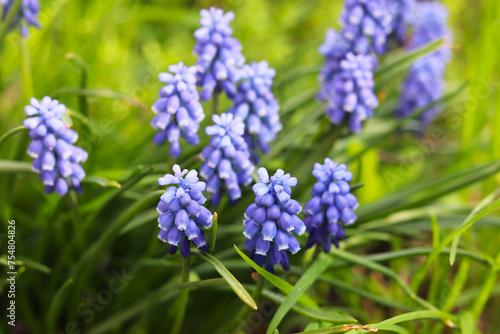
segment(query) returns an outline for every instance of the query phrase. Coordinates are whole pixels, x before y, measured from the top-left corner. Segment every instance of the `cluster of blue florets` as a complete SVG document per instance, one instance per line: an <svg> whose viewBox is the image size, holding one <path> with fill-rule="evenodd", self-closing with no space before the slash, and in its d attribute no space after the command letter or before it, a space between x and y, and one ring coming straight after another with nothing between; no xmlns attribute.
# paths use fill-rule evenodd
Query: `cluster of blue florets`
<svg viewBox="0 0 500 334"><path fill-rule="evenodd" d="M180 138L182 137L191 145L198 145L199 141L198 133L199 124L205 117L202 106L199 101L199 95L196 88L195 67L187 67L181 61L179 64L169 66L170 73L161 73L158 79L166 85L159 92L160 98L154 103L152 110L157 114L153 119L151 123L152 127L159 131L154 138L154 143L159 145L168 140L170 147L170 154L174 157L178 157L181 152Z"/></svg>
<svg viewBox="0 0 500 334"><path fill-rule="evenodd" d="M392 46L390 45L393 41L397 46L402 46L404 45L408 30L408 27L411 23L411 13L414 0L385 0L387 9L391 17L391 21L390 26L391 33L388 35L388 39L386 45L386 50Z"/></svg>
<svg viewBox="0 0 500 334"><path fill-rule="evenodd" d="M291 199L291 188L297 184L297 179L289 174L285 174L283 170L278 169L274 176L269 177L267 170L261 166L258 171L260 182L253 186L253 190L256 196L255 202L248 207L245 213L244 226L244 234L246 238L245 249L251 252L251 258L260 266L265 264L267 271L274 272L274 265L281 264L285 270L289 270L289 261L287 251L295 255L300 249L300 244L293 234L302 235L306 229L304 222L296 216L301 212L301 207L298 201Z"/></svg>
<svg viewBox="0 0 500 334"><path fill-rule="evenodd" d="M157 180L160 186L171 185L166 190L157 206L157 210L160 214L158 219L160 230L158 237L161 240L170 244L170 253L174 255L179 247L182 256L187 257L190 252L190 242L202 250L207 250L207 244L203 229L211 228L213 216L209 210L203 206L205 199L203 192L206 188L205 182L200 182L195 170L188 171L187 169L181 171L179 165L173 165L174 174L167 174Z"/></svg>
<svg viewBox="0 0 500 334"><path fill-rule="evenodd" d="M210 141L210 145L203 149L200 156L204 162L200 169L200 175L207 180L207 191L213 194L211 200L215 207L220 201L223 189L227 191L230 201L234 203L242 195L240 185L249 185L252 181L251 173L255 169L251 161L248 146L243 136L245 131L245 126L242 120L230 114L224 113L220 115L213 115L212 118L215 124L206 128L206 134L212 137Z"/></svg>
<svg viewBox="0 0 500 334"><path fill-rule="evenodd" d="M373 115L373 109L378 106L378 99L374 93L373 71L377 65L377 60L373 53L380 54L384 53L387 37L391 32L392 17L385 0L346 0L344 4L344 11L341 16L340 21L342 26L339 35L332 29L327 31L324 44L320 47L319 51L325 58L325 63L319 77L320 82L322 86L317 96L320 101L327 102L326 112L332 123L338 125L345 121L353 132L359 132L362 128L362 122Z"/></svg>
<svg viewBox="0 0 500 334"><path fill-rule="evenodd" d="M274 96L271 89L276 70L269 68L267 61L262 61L258 63L253 61L250 65L245 65L242 69L242 81L238 86L238 91L233 99L234 104L228 111L244 121L246 125L245 137L250 147L254 162L258 163L258 150L269 153L269 143L275 139L277 134L282 128L279 115L279 105Z"/></svg>
<svg viewBox="0 0 500 334"><path fill-rule="evenodd" d="M448 45L444 45L437 50L417 60L410 68L402 85L399 105L396 111L397 117L405 117L410 115L419 108L423 108L434 102L439 100L443 95L445 86L444 75L446 67L451 55ZM448 29L446 22L448 13L444 6L435 2L425 2L423 3L417 2L414 7L415 11L414 16L414 30L407 46L408 50L413 50L421 47L433 41L441 38L445 38L445 43L449 43L451 39L451 33ZM441 110L440 106L436 105L428 108L419 116L420 124L416 131L423 132Z"/></svg>
<svg viewBox="0 0 500 334"><path fill-rule="evenodd" d="M201 89L201 101L208 101L214 93L218 94L223 90L231 98L236 92L236 84L240 77L240 67L244 64L245 59L241 52L241 43L235 38L231 36L233 32L229 24L234 18L234 13L230 11L226 13L221 9L212 7L208 10L204 9L200 11L201 16L200 23L202 27L197 30L194 34L197 42L194 49L194 53L198 56L197 61L197 82Z"/></svg>
<svg viewBox="0 0 500 334"><path fill-rule="evenodd" d="M28 155L34 158L32 165L32 170L40 174L40 178L45 186L45 191L48 193L55 191L61 196L65 195L68 191L70 187L81 193L82 189L80 182L85 177L85 173L80 163L85 162L88 156L86 151L72 144L78 139L78 134L67 126L62 120L62 116L66 111L65 105L61 104L56 100L52 100L50 97L46 96L40 102L34 98L31 99L31 104L25 107L25 112L28 117L24 121L24 127L30 130L29 135L32 140L27 151Z"/></svg>
<svg viewBox="0 0 500 334"><path fill-rule="evenodd" d="M21 6L18 13L13 15L15 15L11 23L11 29L13 29L18 25L22 35L25 37L29 36L29 30L28 26L32 26L38 28L40 27L40 23L38 21L38 16L40 12L40 6L38 0L21 0ZM11 9L15 2L15 0L0 0L0 6L3 6L2 19L5 21Z"/></svg>
<svg viewBox="0 0 500 334"><path fill-rule="evenodd" d="M353 179L352 173L348 171L345 164L337 164L327 157L322 164L316 163L312 174L317 180L311 193L312 197L305 205L304 211L306 216L304 221L306 225L309 236L306 248L309 248L316 244L322 245L324 251L328 253L333 242L338 248L338 241L345 237L345 233L341 224L350 225L354 223L357 218L354 211L358 206L357 198L352 194L349 182Z"/></svg>

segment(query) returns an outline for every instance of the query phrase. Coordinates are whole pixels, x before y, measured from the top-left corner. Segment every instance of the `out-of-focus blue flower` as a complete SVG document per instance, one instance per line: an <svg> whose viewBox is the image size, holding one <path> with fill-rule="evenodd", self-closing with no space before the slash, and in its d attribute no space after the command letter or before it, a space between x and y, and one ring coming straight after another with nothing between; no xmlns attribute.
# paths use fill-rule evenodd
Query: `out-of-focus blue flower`
<svg viewBox="0 0 500 334"><path fill-rule="evenodd" d="M62 120L62 116L66 111L65 105L61 104L56 100L52 100L50 97L46 96L40 102L34 98L31 99L31 104L25 107L25 112L28 117L24 121L24 126L30 130L29 135L32 140L27 151L28 155L34 158L32 165L32 170L40 174L40 178L45 186L45 192L50 193L56 191L60 196L64 196L68 191L70 187L81 193L82 189L80 182L85 176L85 172L79 163L85 162L88 156L86 151L72 144L78 139L78 134L73 130L68 128Z"/></svg>
<svg viewBox="0 0 500 334"><path fill-rule="evenodd" d="M170 147L170 154L176 158L181 154L180 137L182 137L192 146L198 145L199 141L198 133L199 124L205 117L201 103L199 101L199 95L196 88L195 67L187 67L181 62L176 65L170 65L168 69L172 73L160 73L159 80L166 84L159 92L160 98L153 104L152 109L157 115L152 119L151 126L155 129L160 131L154 137L154 143L159 145L168 140Z"/></svg>
<svg viewBox="0 0 500 334"><path fill-rule="evenodd" d="M393 41L399 46L405 45L404 44L407 33L407 26L411 23L412 17L412 12L413 0L385 0L387 10L388 10L391 16L391 32L388 37L388 43ZM388 49L392 46L388 45Z"/></svg>
<svg viewBox="0 0 500 334"><path fill-rule="evenodd" d="M412 114L417 109L422 108L439 99L443 96L445 86L445 82L443 77L446 67L451 55L451 51L447 45L443 45L441 48L426 56L416 61L409 69L401 88L401 95L399 105L396 111L397 117L405 117ZM451 41L452 35L446 23L448 12L445 6L436 2L416 2L414 8L414 30L408 45L408 50L413 50L421 47L439 38L445 38L448 44ZM423 132L441 110L441 106L434 106L424 111L419 117L421 125L417 132Z"/></svg>
<svg viewBox="0 0 500 334"><path fill-rule="evenodd" d="M29 37L29 31L28 26L32 26L37 28L41 27L38 21L38 17L40 10L40 6L38 0L21 0L21 7L19 13L14 17L10 28L12 29L19 25L19 29L24 37ZM10 10L14 4L15 0L0 0L0 6L3 6L2 20L5 20Z"/></svg>
<svg viewBox="0 0 500 334"><path fill-rule="evenodd" d="M385 0L344 0L344 10L340 18L340 22L342 26L341 35L349 45L349 49L355 53L360 54L367 54L372 50L379 54L384 53L387 35L391 32L391 16L385 4Z"/></svg>
<svg viewBox="0 0 500 334"><path fill-rule="evenodd" d="M316 163L312 174L317 180L311 193L312 199L307 202L304 208L304 212L306 216L304 221L306 225L309 236L306 248L310 248L315 244L319 244L323 246L324 251L328 253L330 251L332 241L338 248L338 241L346 236L341 223L348 225L353 224L357 218L354 211L358 206L357 198L350 191L350 187L349 183L353 177L352 173L347 170L347 166L344 164L339 165L327 157L322 164Z"/></svg>
<svg viewBox="0 0 500 334"><path fill-rule="evenodd" d="M220 201L223 189L227 191L230 201L234 202L241 197L241 190L240 185L249 185L252 181L251 173L255 169L250 160L250 155L246 141L243 137L245 129L245 124L238 118L236 118L231 114L224 113L220 115L213 115L212 118L215 124L207 127L205 131L207 135L211 136L210 145L203 149L200 156L204 162L200 169L200 175L207 180L207 191L213 194L211 200L214 206L218 205Z"/></svg>
<svg viewBox="0 0 500 334"><path fill-rule="evenodd" d="M275 139L277 134L282 128L279 115L279 105L274 96L271 90L275 74L275 70L269 67L267 61L253 62L249 65L245 65L242 69L242 76L243 80L238 86L237 95L233 98L234 104L228 111L244 121L246 125L245 132L245 137L250 148L252 156L252 160L256 163L258 162L258 149L268 154L269 150L269 143Z"/></svg>
<svg viewBox="0 0 500 334"><path fill-rule="evenodd" d="M203 88L200 93L202 102L210 99L214 93L219 94L223 89L230 98L236 93L236 82L240 79L239 68L244 64L245 59L241 52L241 43L235 38L231 36L233 32L229 24L234 18L234 13L230 11L226 13L221 9L212 7L208 10L204 9L200 11L201 16L200 23L202 27L195 31L194 35L197 41L193 52L198 56L197 63L197 84Z"/></svg>
<svg viewBox="0 0 500 334"><path fill-rule="evenodd" d="M159 178L158 182L160 186L170 185L162 196L157 206L157 210L160 214L158 221L160 230L158 237L161 240L170 244L170 253L175 254L180 246L180 251L183 257L187 257L190 252L190 241L198 248L206 251L207 249L205 236L203 230L212 227L213 214L203 206L205 199L203 192L206 188L205 182L200 182L197 176L197 172L194 170L189 171L185 168L182 172L178 164L173 166L174 175L167 174Z"/></svg>
<svg viewBox="0 0 500 334"><path fill-rule="evenodd" d="M346 120L349 124L350 128L353 132L359 132L362 128L362 122L373 115L373 109L378 106L378 99L374 93L373 70L377 63L376 57L369 55L356 55L349 51L346 51L342 37L336 34L334 30L327 31L325 43L320 48L320 52L326 57L325 64L319 78L321 84L321 88L317 96L320 101L328 102L326 112L333 124L339 124Z"/></svg>
<svg viewBox="0 0 500 334"><path fill-rule="evenodd" d="M293 234L302 235L306 229L304 222L296 215L301 212L301 205L295 200L291 199L291 188L297 184L297 179L285 173L280 169L270 178L266 169L262 167L258 171L260 182L253 186L253 190L256 196L255 202L246 208L244 223L245 228L243 233L247 239L244 248L251 252L251 258L260 266L264 265L269 272L274 272L274 265L281 264L285 270L289 270L289 261L287 251L295 255L300 249L299 243Z"/></svg>

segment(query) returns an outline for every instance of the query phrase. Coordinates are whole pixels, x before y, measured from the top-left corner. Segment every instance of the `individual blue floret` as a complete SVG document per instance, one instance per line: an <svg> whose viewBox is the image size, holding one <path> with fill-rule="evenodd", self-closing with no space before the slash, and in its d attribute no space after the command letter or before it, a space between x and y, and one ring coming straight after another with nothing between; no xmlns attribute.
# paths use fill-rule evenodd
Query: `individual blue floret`
<svg viewBox="0 0 500 334"><path fill-rule="evenodd" d="M78 134L73 130L68 128L62 120L62 116L66 111L65 105L61 104L56 100L52 100L50 97L46 96L40 102L34 98L30 99L31 104L25 107L25 112L28 117L24 121L24 126L30 130L29 135L32 140L27 151L28 155L34 158L32 165L32 170L40 174L40 178L45 186L45 192L50 193L56 191L60 196L64 196L68 191L70 187L81 193L82 189L80 182L85 177L85 173L80 163L85 162L88 156L86 151L72 144L78 139Z"/></svg>
<svg viewBox="0 0 500 334"><path fill-rule="evenodd" d="M262 61L258 63L253 61L250 65L245 65L242 70L243 81L238 85L238 91L235 97L233 98L234 104L228 111L244 121L246 125L245 132L245 136L251 152L253 161L258 164L258 152L261 151L265 153L269 153L269 143L275 139L278 133L282 128L279 113L279 105L271 90L275 74L275 70L269 67L267 61Z"/></svg>
<svg viewBox="0 0 500 334"><path fill-rule="evenodd" d="M158 221L160 229L158 238L164 242L170 244L169 252L174 255L180 246L180 251L183 257L187 257L190 252L190 241L197 247L202 250L207 250L207 243L203 230L210 228L212 226L213 216L211 212L203 206L205 199L203 192L206 188L205 182L200 182L197 176L197 172L194 170L189 171L185 168L182 172L178 164L173 166L174 175L167 174L159 178L158 182L160 186L170 185L162 196L157 206L157 210L160 214Z"/></svg>
<svg viewBox="0 0 500 334"><path fill-rule="evenodd" d="M226 190L230 200L234 204L241 196L241 190L240 186L246 186L252 182L251 172L255 169L251 161L247 143L243 137L245 130L245 124L238 118L236 118L231 114L224 113L220 115L213 115L212 118L215 124L206 128L206 134L212 137L210 141L210 145L203 149L200 156L204 162L200 169L200 175L207 180L207 191L213 194L211 200L213 206L219 205L223 190Z"/></svg>
<svg viewBox="0 0 500 334"><path fill-rule="evenodd" d="M344 5L344 10L340 18L342 28L340 33L349 46L349 50L357 54L367 54L372 50L379 54L384 54L387 35L391 32L391 16L385 4L385 0L345 0Z"/></svg>
<svg viewBox="0 0 500 334"><path fill-rule="evenodd" d="M187 67L181 62L176 65L170 65L168 69L172 73L160 73L159 80L166 84L159 92L160 97L151 108L157 115L152 119L151 126L159 131L154 137L154 144L159 145L168 140L170 147L170 154L176 158L181 154L180 138L182 137L191 145L196 146L199 142L198 131L200 126L199 124L205 117L202 106L199 101L199 95L196 88L195 67Z"/></svg>
<svg viewBox="0 0 500 334"><path fill-rule="evenodd" d="M258 171L260 182L253 186L253 190L256 195L255 202L246 208L244 223L245 228L243 233L247 239L244 248L251 252L251 258L260 266L264 266L270 272L274 272L274 265L281 264L285 270L289 270L289 261L287 251L295 255L300 249L299 242L293 234L302 235L306 229L304 222L296 215L301 212L301 205L295 200L291 199L291 188L297 184L297 179L289 174L285 174L283 170L278 169L274 176L269 177L267 170L261 166Z"/></svg>
<svg viewBox="0 0 500 334"><path fill-rule="evenodd" d="M362 128L362 122L368 118L373 117L373 111L378 105L378 99L373 91L374 87L373 70L377 63L376 57L369 55L356 55L349 51L346 51L342 38L336 34L334 30L329 30L326 35L325 43L320 47L320 51L325 57L325 63L319 77L321 87L317 96L318 100L328 103L326 110L331 122L337 125L347 121L352 132L359 132Z"/></svg>
<svg viewBox="0 0 500 334"><path fill-rule="evenodd" d="M36 28L40 28L40 24L38 21L38 16L40 12L40 6L38 0L21 0L21 6L19 10L19 13L15 15L11 23L11 29L13 29L18 25L21 33L24 37L29 37L29 30L28 26L32 26ZM3 7L2 20L5 21L11 9L15 2L15 0L0 0L0 6Z"/></svg>
<svg viewBox="0 0 500 334"><path fill-rule="evenodd" d="M214 93L218 95L223 89L230 98L236 93L236 84L240 77L239 68L244 64L245 59L241 52L241 43L235 38L231 36L233 32L229 24L234 18L234 13L230 11L226 13L221 9L212 7L208 10L204 9L200 11L201 16L200 23L202 27L195 31L196 44L193 52L198 56L197 63L197 83L202 89L200 94L202 102L210 99Z"/></svg>
<svg viewBox="0 0 500 334"><path fill-rule="evenodd" d="M444 45L437 50L417 60L409 69L401 87L401 93L399 105L396 111L396 117L405 117L410 115L417 109L426 107L433 102L438 101L443 95L445 87L444 74L448 62L451 56L451 51L448 45ZM452 37L446 22L448 13L446 7L436 2L419 2L415 4L414 30L408 44L408 50L412 50L417 49L437 39L444 38L448 44ZM436 105L426 109L418 118L420 121L419 129L414 129L418 132L424 132L426 128L440 112L443 107Z"/></svg>
<svg viewBox="0 0 500 334"><path fill-rule="evenodd" d="M358 206L358 202L356 196L352 194L349 182L352 181L353 176L351 172L347 171L347 166L344 164L339 165L327 157L322 164L316 163L312 174L317 180L311 193L312 199L307 202L304 208L304 212L306 216L304 221L306 225L309 236L306 248L309 248L316 244L322 245L324 252L330 252L332 242L338 247L338 242L345 237L345 233L341 224L346 225L350 225L354 223L357 218L354 211Z"/></svg>

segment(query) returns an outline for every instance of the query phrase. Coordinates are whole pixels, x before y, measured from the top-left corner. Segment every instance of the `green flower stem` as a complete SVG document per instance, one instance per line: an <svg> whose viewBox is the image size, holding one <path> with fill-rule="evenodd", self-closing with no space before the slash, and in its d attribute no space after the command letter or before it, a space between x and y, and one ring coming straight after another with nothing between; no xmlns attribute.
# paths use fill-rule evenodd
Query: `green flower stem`
<svg viewBox="0 0 500 334"><path fill-rule="evenodd" d="M13 4L6 18L3 23L0 27L0 51L2 50L3 42L5 38L5 37L9 31L13 20L15 16L19 13L21 6L21 0L16 0Z"/></svg>
<svg viewBox="0 0 500 334"><path fill-rule="evenodd" d="M177 300L177 307L178 307L176 315L177 315L171 329L171 334L178 334L181 330L185 315L186 311L189 294L189 289L183 288L180 295ZM182 259L182 282L185 283L189 282L190 266L190 253L188 256Z"/></svg>

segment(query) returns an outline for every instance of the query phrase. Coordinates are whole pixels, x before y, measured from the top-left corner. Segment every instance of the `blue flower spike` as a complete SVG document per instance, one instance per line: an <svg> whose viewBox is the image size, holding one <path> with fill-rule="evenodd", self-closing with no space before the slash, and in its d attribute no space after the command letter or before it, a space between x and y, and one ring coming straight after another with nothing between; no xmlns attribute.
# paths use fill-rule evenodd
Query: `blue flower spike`
<svg viewBox="0 0 500 334"><path fill-rule="evenodd" d="M298 202L291 198L291 187L297 186L297 179L285 173L280 169L270 178L267 169L261 167L258 171L260 182L253 186L253 190L256 197L255 202L246 208L244 223L245 228L243 233L247 239L244 248L251 252L250 258L260 266L265 265L266 270L272 273L275 265L281 264L285 270L289 270L289 263L288 252L295 255L300 249L300 245L294 234L301 235L305 233L306 227L303 221L296 216L303 210Z"/></svg>
<svg viewBox="0 0 500 334"><path fill-rule="evenodd" d="M157 206L157 210L160 214L158 220L160 231L158 237L161 241L168 243L170 245L169 252L174 255L180 246L180 252L184 258L190 254L190 242L198 248L207 251L207 242L203 231L212 227L213 216L211 212L203 206L205 199L203 192L206 188L206 183L199 180L197 171L193 170L189 171L185 169L181 171L180 167L176 163L173 167L174 174L167 174L157 180L160 186L170 185L162 196Z"/></svg>
<svg viewBox="0 0 500 334"><path fill-rule="evenodd" d="M396 113L396 117L406 117L410 115L417 109L422 108L438 100L443 96L445 87L444 72L451 56L451 51L448 45L443 45L437 50L415 61L408 71L405 79L402 84L400 101ZM436 2L417 2L414 7L415 12L414 17L414 30L407 46L408 50L415 50L431 42L440 38L445 38L449 45L452 35L447 26L447 20L448 12L445 6ZM415 131L422 134L428 126L440 112L442 107L437 105L427 109L418 117L420 122Z"/></svg>
<svg viewBox="0 0 500 334"><path fill-rule="evenodd" d="M27 151L28 155L34 158L32 165L32 170L39 173L41 180L45 186L46 193L51 193L55 190L58 195L63 196L72 188L81 194L83 190L80 183L86 174L80 164L86 161L88 156L87 152L79 147L72 145L78 140L78 134L67 126L62 120L62 116L66 111L66 106L56 101L47 96L40 101L34 98L30 100L31 104L25 107L25 112L27 116L23 123L26 128L30 130L29 135L32 140Z"/></svg>
<svg viewBox="0 0 500 334"><path fill-rule="evenodd" d="M407 35L408 27L411 23L412 19L412 12L413 0L386 0L386 7L389 12L391 16L391 32L388 37L386 45L386 49L392 48L391 42L393 42L398 46L403 46Z"/></svg>
<svg viewBox="0 0 500 334"><path fill-rule="evenodd" d="M254 170L254 166L250 160L250 154L247 143L243 137L245 130L245 126L241 119L235 117L231 114L224 113L220 115L213 115L212 119L215 124L206 128L206 134L211 136L210 145L203 149L200 156L204 162L200 169L200 174L207 182L207 191L212 193L211 203L215 206L219 204L223 191L226 190L230 200L234 204L241 196L241 186L247 186L252 182L252 178L251 174Z"/></svg>
<svg viewBox="0 0 500 334"><path fill-rule="evenodd" d="M195 66L187 67L181 62L176 65L170 65L168 69L172 73L160 73L159 80L166 85L159 92L160 98L158 98L152 107L153 112L157 115L152 118L151 126L158 131L153 140L156 145L160 145L168 140L170 147L170 154L175 158L179 157L181 153L180 137L184 138L189 144L195 146L199 144L199 137L197 133L200 126L199 124L205 117L196 87Z"/></svg>
<svg viewBox="0 0 500 334"><path fill-rule="evenodd" d="M309 235L306 248L310 248L316 244L322 245L324 251L329 254L333 242L338 248L338 242L346 236L342 225L348 226L354 223L357 218L354 211L358 206L358 202L356 196L352 194L349 182L353 179L352 173L348 171L345 164L338 164L327 157L322 164L316 163L312 174L317 180L311 193L312 199L305 204L304 211L306 217L304 221L307 227L307 231Z"/></svg>
<svg viewBox="0 0 500 334"><path fill-rule="evenodd" d="M388 11L384 0L344 0L344 10L340 18L340 22L342 26L341 34L343 38L348 44L351 51L357 54L367 54L373 51L378 54L383 54L385 51L386 38L390 34L392 29L391 25L392 19L390 12Z"/></svg>
<svg viewBox="0 0 500 334"><path fill-rule="evenodd" d="M236 95L233 100L234 104L228 111L244 121L246 125L245 132L245 137L250 148L252 159L255 163L258 163L258 152L269 153L269 144L276 138L277 134L282 128L279 113L279 105L272 91L273 79L275 75L275 70L269 67L267 60L260 62L253 62L249 65L245 65L242 70L242 81L238 86L238 90Z"/></svg>
<svg viewBox="0 0 500 334"><path fill-rule="evenodd" d="M322 86L317 96L318 100L328 103L326 112L332 123L338 125L345 121L347 121L352 132L358 132L362 130L362 122L373 116L373 111L379 104L377 96L373 92L374 87L373 70L378 62L374 56L361 54L357 55L350 52L344 53L342 41L337 34L333 30L329 30L326 35L326 42L320 47L320 51L326 56L325 64L320 75L320 82Z"/></svg>
<svg viewBox="0 0 500 334"><path fill-rule="evenodd" d="M15 14L10 26L10 29L14 29L18 25L21 33L25 37L29 37L29 26L40 28L40 24L38 18L40 11L40 5L38 0L21 0L21 6L19 10L19 13ZM0 6L3 7L2 20L5 21L11 9L15 2L15 0L0 0Z"/></svg>
<svg viewBox="0 0 500 334"><path fill-rule="evenodd" d="M196 39L196 43L194 52L197 57L197 83L201 88L201 101L208 101L214 94L218 94L223 90L228 97L232 98L236 92L236 84L240 77L240 67L244 64L245 59L241 52L241 43L235 38L231 36L233 32L229 24L234 18L234 13L230 11L225 13L221 8L211 7L208 10L203 8L200 12L201 16L200 23L202 27L195 31L194 35Z"/></svg>

